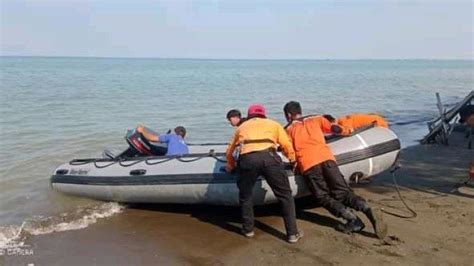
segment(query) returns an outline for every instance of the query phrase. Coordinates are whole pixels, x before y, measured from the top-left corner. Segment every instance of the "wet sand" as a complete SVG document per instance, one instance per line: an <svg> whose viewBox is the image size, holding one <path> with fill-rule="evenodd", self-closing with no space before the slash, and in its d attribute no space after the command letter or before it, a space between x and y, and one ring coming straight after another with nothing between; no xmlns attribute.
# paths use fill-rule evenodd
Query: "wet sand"
<svg viewBox="0 0 474 266"><path fill-rule="evenodd" d="M26 242L35 255L14 256L0 256L0 264L13 265L26 265L30 263L37 265L139 265L190 264L194 265L305 264L331 265L335 264L366 265L394 264L441 265L472 265L474 256L474 189L472 185L456 187L467 179L469 161L474 158L474 152L463 145L452 147L429 145L409 147L403 150L401 157L402 168L397 172L397 180L402 194L409 206L417 212L418 216L412 219L403 219L388 215L383 216L389 226L389 238L384 241L377 240L367 219L360 214L366 224L365 230L359 234L345 235L334 230L334 225L339 221L324 210L313 205L310 197L297 201L298 226L304 231L305 237L296 244L285 243L284 229L277 205L256 208L256 237L248 240L239 234L239 210L232 207L161 205L140 205L130 206L120 214L101 220L85 229L29 237ZM409 215L401 203L393 186L392 177L388 172L375 178L370 184L356 185L353 190L367 199L373 206L382 207L388 211Z"/></svg>

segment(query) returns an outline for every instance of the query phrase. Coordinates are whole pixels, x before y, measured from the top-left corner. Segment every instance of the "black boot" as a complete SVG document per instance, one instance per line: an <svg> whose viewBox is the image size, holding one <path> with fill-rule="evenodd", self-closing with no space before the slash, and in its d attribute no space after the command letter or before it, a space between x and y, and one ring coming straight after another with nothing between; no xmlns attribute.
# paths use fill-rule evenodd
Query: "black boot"
<svg viewBox="0 0 474 266"><path fill-rule="evenodd" d="M365 226L365 225L360 218L349 210L345 209L342 213L341 211L341 217L345 219L347 221L346 224L339 224L336 226L336 230L348 234L354 232L359 232L363 230Z"/></svg>
<svg viewBox="0 0 474 266"><path fill-rule="evenodd" d="M384 222L382 218L382 211L378 208L369 208L371 207L367 208L363 211L364 213L370 221L374 229L375 233L379 239L384 239L387 235L387 230L388 232L387 226Z"/></svg>

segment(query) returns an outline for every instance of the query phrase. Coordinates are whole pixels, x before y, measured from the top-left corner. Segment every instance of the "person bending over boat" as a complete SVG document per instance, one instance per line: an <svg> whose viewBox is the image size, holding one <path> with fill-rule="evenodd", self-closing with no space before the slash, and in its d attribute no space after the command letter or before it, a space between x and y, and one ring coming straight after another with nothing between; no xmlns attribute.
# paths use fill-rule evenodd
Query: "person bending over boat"
<svg viewBox="0 0 474 266"><path fill-rule="evenodd" d="M314 116L302 117L302 109L299 103L294 101L290 101L283 107L285 117L289 123L286 129L295 149L298 166L312 194L316 199L317 202L335 216L346 220L346 224L342 225L340 224L335 228L345 233L358 232L363 230L365 226L361 219L348 208L350 208L361 211L368 217L374 228L377 236L381 239L385 238L387 231L387 227L382 220L382 212L378 209L370 208L367 202L361 197L355 194L348 185L339 169L334 155L325 141L324 134L343 134L343 129L338 125L332 123L323 116Z"/></svg>
<svg viewBox="0 0 474 266"><path fill-rule="evenodd" d="M236 109L232 109L227 112L226 117L232 127L236 127L240 126L244 121L245 123L246 118L242 118L241 112L240 111Z"/></svg>
<svg viewBox="0 0 474 266"><path fill-rule="evenodd" d="M375 126L380 127L388 128L389 126L386 120L382 116L375 114L371 114L355 113L344 116L338 117L336 120L338 125L350 132L357 129L374 124Z"/></svg>
<svg viewBox="0 0 474 266"><path fill-rule="evenodd" d="M239 168L238 173L237 185L239 189L239 202L241 210L242 224L242 233L247 237L254 237L253 189L258 177L263 176L273 191L281 206L288 242L295 243L302 237L302 233L297 230L295 210L295 205L287 174L281 158L278 154L276 149L279 144L282 148L284 153L292 163L295 161L295 154L290 141L286 133L281 125L275 121L266 118L266 112L264 106L256 104L249 107L248 112L248 117L245 123L238 127L226 152L227 162L226 169L229 173L235 168L236 163L233 157L234 151L237 145L240 145L240 154L238 161Z"/></svg>
<svg viewBox="0 0 474 266"><path fill-rule="evenodd" d="M139 125L136 130L144 136L148 141L154 142L167 143L167 150L166 155L181 155L188 154L189 150L187 145L184 140L186 133L186 129L182 126L177 126L172 133L162 134L156 134L147 130L143 125Z"/></svg>

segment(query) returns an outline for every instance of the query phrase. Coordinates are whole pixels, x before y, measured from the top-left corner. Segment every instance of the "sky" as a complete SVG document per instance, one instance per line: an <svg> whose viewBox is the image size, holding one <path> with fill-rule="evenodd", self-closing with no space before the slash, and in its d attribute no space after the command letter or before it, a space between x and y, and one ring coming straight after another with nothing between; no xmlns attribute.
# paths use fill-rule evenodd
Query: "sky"
<svg viewBox="0 0 474 266"><path fill-rule="evenodd" d="M223 0L206 1L80 0L1 0L1 37L1 56L70 56L117 57L204 58L259 59L473 59L473 0L414 0L332 1L325 0L299 1L275 1Z"/></svg>

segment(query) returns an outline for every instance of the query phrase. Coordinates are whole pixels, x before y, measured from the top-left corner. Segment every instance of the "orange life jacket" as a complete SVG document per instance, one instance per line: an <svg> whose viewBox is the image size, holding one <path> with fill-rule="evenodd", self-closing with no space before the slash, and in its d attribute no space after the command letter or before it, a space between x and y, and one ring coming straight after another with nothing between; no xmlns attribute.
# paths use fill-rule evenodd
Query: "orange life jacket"
<svg viewBox="0 0 474 266"><path fill-rule="evenodd" d="M334 125L325 118L321 116L311 116L292 121L290 125L286 129L289 136L292 141L296 156L297 162L302 173L314 166L328 160L336 160L325 139L325 134L333 134L332 127Z"/></svg>
<svg viewBox="0 0 474 266"><path fill-rule="evenodd" d="M373 114L369 114L355 113L337 118L337 123L346 130L353 130L366 126L373 124L375 124L375 126L388 128L388 124L386 120L382 117L379 115Z"/></svg>
<svg viewBox="0 0 474 266"><path fill-rule="evenodd" d="M277 122L269 119L256 117L247 120L237 128L233 137L227 149L226 154L228 168L233 169L235 166L235 160L233 156L234 151L239 144L240 146L240 155L256 151L260 151L272 148L277 148L277 145L281 146L283 153L287 156L290 161L295 161L295 154L288 136L282 126Z"/></svg>

